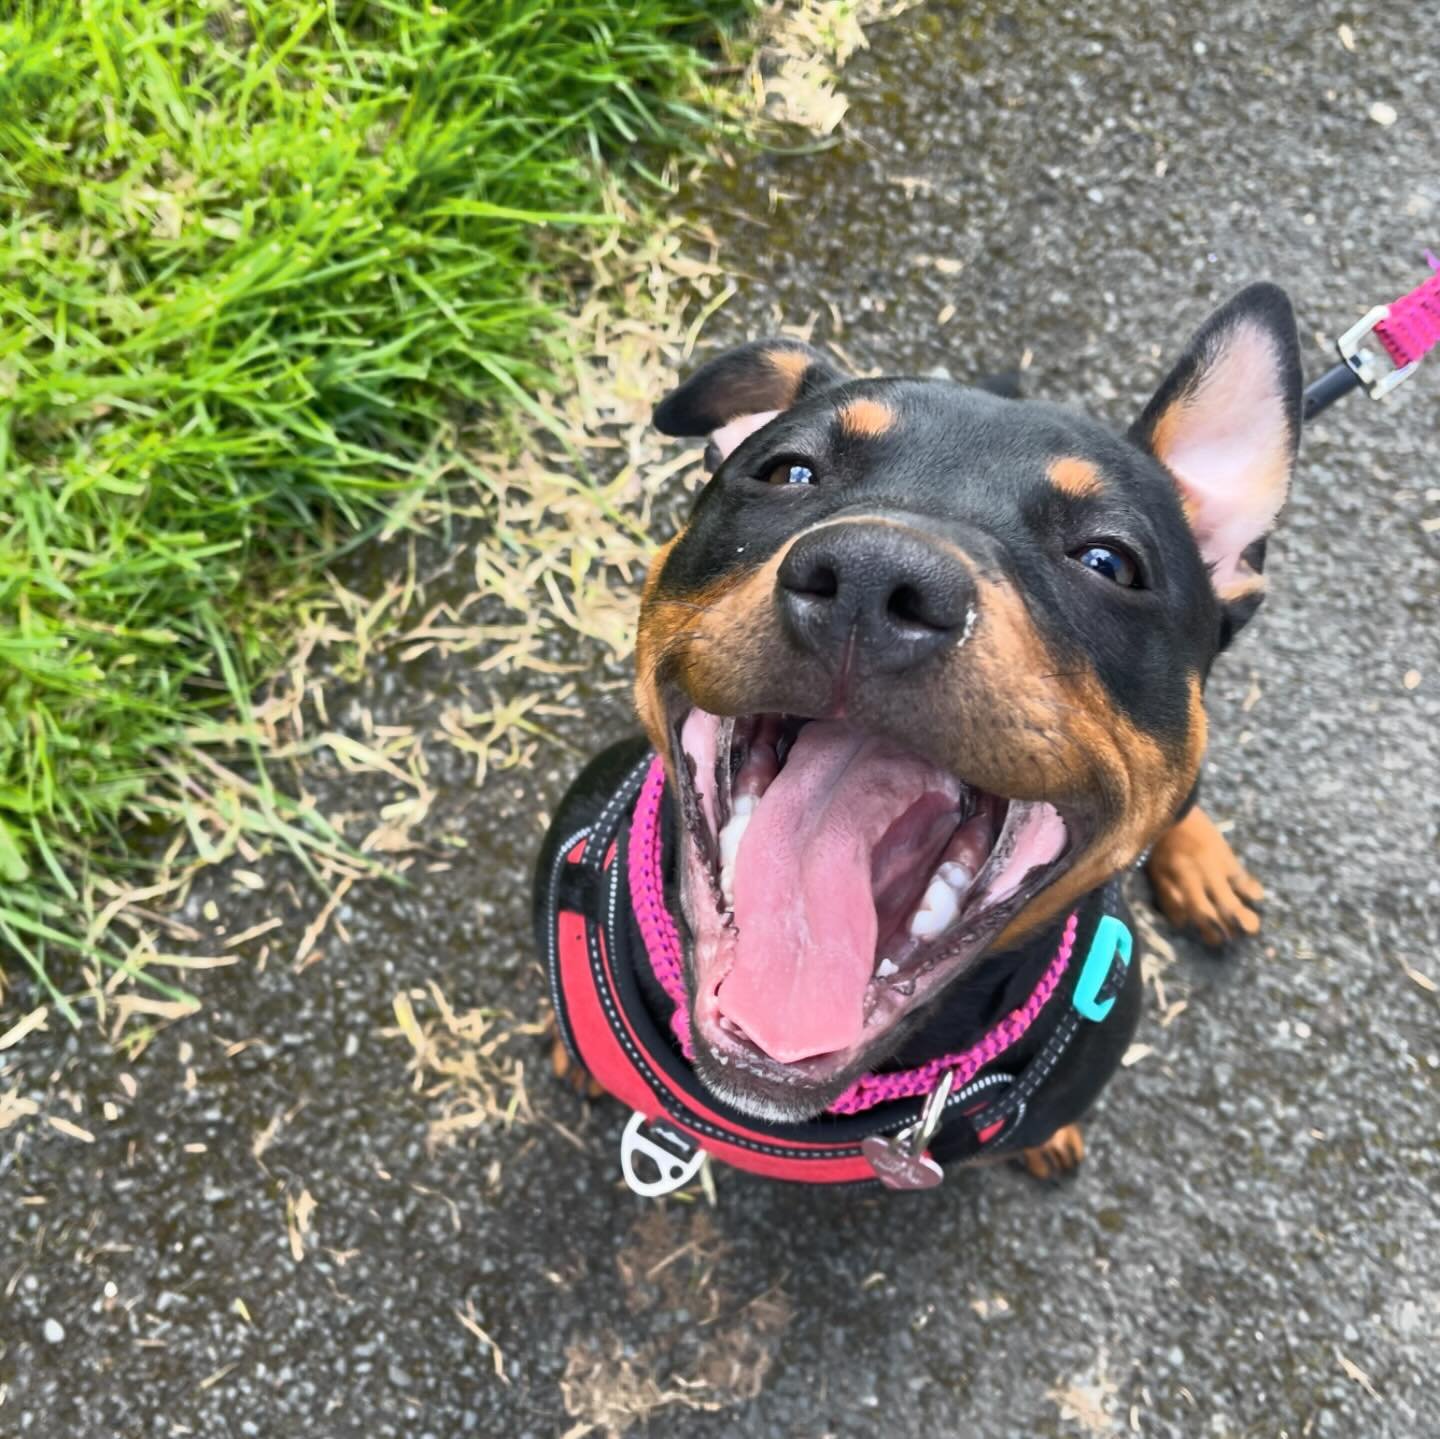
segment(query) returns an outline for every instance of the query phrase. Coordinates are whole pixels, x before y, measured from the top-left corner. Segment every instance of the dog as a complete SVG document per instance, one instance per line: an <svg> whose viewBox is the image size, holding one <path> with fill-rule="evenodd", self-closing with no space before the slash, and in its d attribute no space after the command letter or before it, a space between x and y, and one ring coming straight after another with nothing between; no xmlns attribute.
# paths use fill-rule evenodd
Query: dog
<svg viewBox="0 0 1440 1439"><path fill-rule="evenodd" d="M595 757L561 802L538 863L534 914L566 1049L556 1069L580 1068L638 1110L631 1137L674 1180L700 1151L780 1177L927 1185L951 1163L1013 1157L1044 1178L1071 1171L1085 1152L1078 1123L1118 1066L1136 1027L1142 985L1116 880L1142 859L1163 914L1212 943L1257 932L1262 892L1197 801L1206 737L1205 685L1213 663L1260 606L1266 538L1285 501L1298 449L1302 381L1295 318L1282 290L1259 283L1210 316L1126 434L1055 405L930 378L850 379L821 352L791 338L753 341L711 359L658 404L653 422L666 435L707 438L708 478L683 529L656 553L643 589L637 633L636 707L644 733Z"/></svg>

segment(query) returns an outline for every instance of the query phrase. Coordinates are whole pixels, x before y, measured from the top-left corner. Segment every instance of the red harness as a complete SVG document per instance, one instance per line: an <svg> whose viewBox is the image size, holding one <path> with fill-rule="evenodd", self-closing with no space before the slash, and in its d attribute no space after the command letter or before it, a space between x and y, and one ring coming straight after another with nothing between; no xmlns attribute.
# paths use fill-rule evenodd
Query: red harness
<svg viewBox="0 0 1440 1439"><path fill-rule="evenodd" d="M1110 942L1102 971L1087 963L1047 1043L1018 1077L989 1068L1055 1002L1075 945L1077 919L1072 914L1059 950L1028 999L971 1048L901 1073L864 1076L823 1117L804 1123L767 1123L739 1113L705 1091L688 1063L690 1047L678 934L663 901L659 828L665 780L660 758L648 756L622 782L592 825L565 838L557 852L548 886L549 978L562 1036L574 1057L603 1088L635 1110L622 1151L627 1180L642 1193L665 1193L692 1178L703 1154L766 1177L810 1183L874 1182L878 1170L861 1150L864 1140L914 1127L926 1099L946 1073L954 1079L942 1118L965 1118L970 1141L964 1158L1005 1149L1035 1089L1051 1072L1083 1018L1103 1019L1124 976L1130 945ZM637 931L653 974L676 1005L669 1036L657 1025L626 955ZM660 1171L659 1182L637 1182L631 1168L635 1149ZM1080 1009L1080 991L1088 987L1093 1014Z"/></svg>

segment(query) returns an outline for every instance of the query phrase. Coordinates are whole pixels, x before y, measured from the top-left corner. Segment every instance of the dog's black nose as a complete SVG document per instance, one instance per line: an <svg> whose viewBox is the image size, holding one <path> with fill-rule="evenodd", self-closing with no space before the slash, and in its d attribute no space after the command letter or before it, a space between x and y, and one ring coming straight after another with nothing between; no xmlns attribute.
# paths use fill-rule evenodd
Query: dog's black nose
<svg viewBox="0 0 1440 1439"><path fill-rule="evenodd" d="M848 522L825 525L804 535L792 545L778 570L776 600L782 624L796 645L833 665L840 664L848 646L853 643L857 660L869 671L891 673L906 670L958 640L973 615L976 596L974 580L956 552L941 547L911 528L893 523Z"/></svg>

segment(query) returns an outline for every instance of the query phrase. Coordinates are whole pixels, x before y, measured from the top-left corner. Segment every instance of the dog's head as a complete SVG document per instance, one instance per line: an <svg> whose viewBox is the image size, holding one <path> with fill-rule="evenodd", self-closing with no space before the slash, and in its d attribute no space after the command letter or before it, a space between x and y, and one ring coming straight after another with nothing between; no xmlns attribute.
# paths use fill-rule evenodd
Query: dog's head
<svg viewBox="0 0 1440 1439"><path fill-rule="evenodd" d="M710 361L661 403L654 420L666 434L710 436L713 474L682 533L656 556L645 588L638 640L638 708L679 795L682 892L698 1070L711 1089L748 1112L791 1120L820 1112L858 1075L887 1057L943 992L985 953L1007 949L1134 861L1171 822L1196 781L1206 739L1202 689L1211 661L1260 603L1264 538L1285 498L1299 432L1300 371L1293 314L1279 289L1256 285L1211 317L1126 437L1062 409L926 379L849 380L810 347L788 340L754 342Z"/></svg>

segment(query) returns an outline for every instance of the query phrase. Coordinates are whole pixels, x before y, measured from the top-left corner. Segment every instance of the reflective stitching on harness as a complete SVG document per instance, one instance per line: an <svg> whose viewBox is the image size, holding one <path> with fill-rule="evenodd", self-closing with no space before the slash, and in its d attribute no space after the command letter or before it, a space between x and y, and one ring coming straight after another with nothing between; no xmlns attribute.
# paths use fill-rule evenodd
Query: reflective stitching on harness
<svg viewBox="0 0 1440 1439"><path fill-rule="evenodd" d="M1031 1063L1019 1086L975 1120L977 1128L1004 1116L1014 1107L1019 1114L1028 1099L1052 1072L1061 1059L1082 1022L1082 1017L1072 1007L1066 1013L1040 1053ZM1116 956L1112 956L1110 968L1096 998L1116 997L1122 988L1129 969L1128 964L1115 964ZM1104 897L1107 910L1112 907L1113 885L1108 885Z"/></svg>
<svg viewBox="0 0 1440 1439"><path fill-rule="evenodd" d="M1016 1132L1024 1120L1028 1105L1023 1097L1015 1106L1011 1114L1009 1102L1015 1091L1007 1089L1006 1094L983 1112L969 1116L980 1147L974 1156L961 1156L961 1162L987 1151L993 1153L1003 1150L1005 1140ZM997 1084L1014 1085L1013 1075L999 1071L993 1071L971 1082L958 1092L952 1094L945 1107L945 1111L976 1096L984 1090ZM987 1125L984 1121L988 1115L997 1115L1004 1128L987 1139L979 1137L981 1132L997 1122L992 1118Z"/></svg>
<svg viewBox="0 0 1440 1439"><path fill-rule="evenodd" d="M603 870L604 854L619 829L622 811L640 785L652 762L651 757L647 755L632 768L600 813L591 830L597 841L595 853L591 853L588 849L584 859L598 873Z"/></svg>
<svg viewBox="0 0 1440 1439"><path fill-rule="evenodd" d="M1004 1118L1013 1110L1018 1115L1039 1086L1049 1076L1067 1048L1080 1022L1075 1012L1070 1010L1052 1035L1041 1055L1033 1061L1017 1086L991 1109L976 1117L977 1129L998 1118Z"/></svg>
<svg viewBox="0 0 1440 1439"><path fill-rule="evenodd" d="M558 958L558 894L560 877L569 854L576 844L590 835L591 831L588 827L574 833L562 843L553 862L547 890L546 928L547 958L547 975L553 1007L564 1044L573 1059L579 1061L577 1047L566 1023Z"/></svg>

